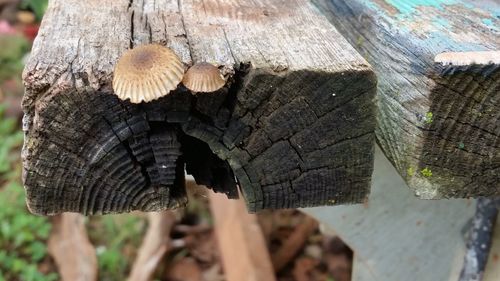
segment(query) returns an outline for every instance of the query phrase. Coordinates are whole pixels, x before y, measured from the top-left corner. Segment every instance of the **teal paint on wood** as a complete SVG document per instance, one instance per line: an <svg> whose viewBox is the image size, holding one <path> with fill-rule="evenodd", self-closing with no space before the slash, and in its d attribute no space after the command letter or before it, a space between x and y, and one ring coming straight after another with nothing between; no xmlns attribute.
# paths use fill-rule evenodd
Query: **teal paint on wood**
<svg viewBox="0 0 500 281"><path fill-rule="evenodd" d="M494 21L490 18L486 18L482 19L483 24L487 26L493 30L498 31L498 25L495 25ZM500 17L500 14L497 16Z"/></svg>
<svg viewBox="0 0 500 281"><path fill-rule="evenodd" d="M373 17L396 29L400 37L408 38L408 40L426 48L442 52L449 51L482 51L499 49L499 46L483 44L489 40L483 40L479 37L472 38L465 32L464 27L474 27L478 34L487 34L491 31L498 31L500 24L500 2L490 1L440 0L360 0L361 5L369 8Z"/></svg>
<svg viewBox="0 0 500 281"><path fill-rule="evenodd" d="M417 12L418 8L424 6L429 7L433 7L438 9L443 10L443 5L450 5L458 3L456 0L413 0L409 1L405 0L387 0L386 2L394 7L404 16L410 16L416 12Z"/></svg>
<svg viewBox="0 0 500 281"><path fill-rule="evenodd" d="M431 1L363 0L313 0L357 50L373 65L378 77L378 120L377 138L382 147L400 173L419 197L429 199L476 196L500 195L500 177L498 141L500 137L499 123L500 77L500 65L466 65L462 67L435 64L435 56L444 52L500 51L500 34L498 30L500 23L500 1L480 0ZM432 123L428 117L432 113Z"/></svg>

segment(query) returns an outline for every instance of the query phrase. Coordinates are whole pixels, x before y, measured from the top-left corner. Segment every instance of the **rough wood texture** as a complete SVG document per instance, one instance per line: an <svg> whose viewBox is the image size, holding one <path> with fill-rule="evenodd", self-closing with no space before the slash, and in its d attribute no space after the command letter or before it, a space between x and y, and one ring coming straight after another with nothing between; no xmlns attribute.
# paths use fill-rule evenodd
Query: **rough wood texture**
<svg viewBox="0 0 500 281"><path fill-rule="evenodd" d="M259 281L261 280L272 281L276 280L272 262L266 244L265 240L255 214L248 214L242 201L238 200L229 200L221 195L212 192L209 194L210 200L210 205L215 222L214 226L226 278L227 281Z"/></svg>
<svg viewBox="0 0 500 281"><path fill-rule="evenodd" d="M378 118L377 139L385 153L419 198L432 199L477 196L491 196L500 193L500 52L500 37L498 12L500 8L500 2L483 0L477 1L451 0L421 1L385 0L314 0L337 28L373 66L378 78Z"/></svg>
<svg viewBox="0 0 500 281"><path fill-rule="evenodd" d="M321 207L304 209L303 210L331 228L354 251L354 259L352 281L396 281L407 280L430 281L447 281L458 280L466 251L465 235L475 214L476 200L472 199L428 200L420 200L413 195L395 169L377 146L375 154L375 164L369 201L362 205Z"/></svg>
<svg viewBox="0 0 500 281"><path fill-rule="evenodd" d="M176 207L186 203L182 170L184 165L197 181L231 197L237 197L234 173L250 210L360 202L367 196L373 164L375 78L368 64L307 0L224 1L220 0L97 1L53 0L50 4L24 74L26 89L23 106L25 111L24 182L31 211L41 214L52 214L64 211L74 211L86 214L121 212L136 210L150 211ZM117 100L110 87L113 67L121 53L130 47L153 41L171 47L188 67L194 62L207 61L218 65L230 82L217 93L194 96L181 86L170 95L150 103L136 105Z"/></svg>

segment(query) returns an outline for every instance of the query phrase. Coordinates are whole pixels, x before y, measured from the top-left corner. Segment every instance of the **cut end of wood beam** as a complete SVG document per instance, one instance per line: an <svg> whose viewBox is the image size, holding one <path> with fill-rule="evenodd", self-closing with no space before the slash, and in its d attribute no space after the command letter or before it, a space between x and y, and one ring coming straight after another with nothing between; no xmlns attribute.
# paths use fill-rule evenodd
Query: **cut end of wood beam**
<svg viewBox="0 0 500 281"><path fill-rule="evenodd" d="M307 0L219 1L166 0L122 2L103 0L96 9L96 1L52 0L24 73L25 91L24 102L26 139L23 151L24 181L30 210L41 215L69 211L90 214L102 214L135 211L156 211L184 206L187 202L184 181L185 171L193 176L197 182L235 199L238 195L237 183L250 211L362 202L368 194L373 166L376 79L369 65ZM170 47L185 65L204 61L216 64L228 80L224 87L214 92L195 95L182 86L151 102L135 104L117 97L110 88L114 65L124 50L151 42ZM69 21L55 21L62 17Z"/></svg>
<svg viewBox="0 0 500 281"><path fill-rule="evenodd" d="M500 75L499 31L494 28L496 21L496 13L500 8L499 1L445 1L313 0L338 29L360 53L366 55L379 78L377 98L378 107L377 118L378 122L377 139L384 152L417 196L423 199L463 198L500 195L500 151L497 146L500 135L499 125Z"/></svg>
<svg viewBox="0 0 500 281"><path fill-rule="evenodd" d="M443 65L463 66L476 64L479 65L496 64L500 64L500 51L480 51L476 52L447 52L441 53L435 56L434 61L435 63L439 63Z"/></svg>

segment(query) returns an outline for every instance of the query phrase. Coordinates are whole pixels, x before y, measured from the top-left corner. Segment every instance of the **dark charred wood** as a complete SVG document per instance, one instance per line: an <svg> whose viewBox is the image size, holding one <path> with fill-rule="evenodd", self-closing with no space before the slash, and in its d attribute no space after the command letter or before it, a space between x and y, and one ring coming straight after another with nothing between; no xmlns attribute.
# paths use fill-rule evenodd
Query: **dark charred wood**
<svg viewBox="0 0 500 281"><path fill-rule="evenodd" d="M368 195L373 164L375 113L374 99L376 80L369 66L306 0L253 2L205 0L209 9L204 11L201 2L160 0L122 2L107 0L103 2L67 0L52 0L50 4L24 74L26 89L23 105L25 114L24 176L28 206L33 213L53 214L65 211L100 214L138 210L155 211L182 206L187 202L184 184L184 167L199 183L237 199L239 187L250 211L266 208L289 208L362 202ZM180 56L186 67L198 61L208 61L219 65L228 82L224 88L214 93L194 95L181 85L167 96L146 104L134 104L120 100L114 95L110 85L113 67L121 53L129 46L153 42L169 46ZM216 25L211 23L212 17L220 19Z"/></svg>

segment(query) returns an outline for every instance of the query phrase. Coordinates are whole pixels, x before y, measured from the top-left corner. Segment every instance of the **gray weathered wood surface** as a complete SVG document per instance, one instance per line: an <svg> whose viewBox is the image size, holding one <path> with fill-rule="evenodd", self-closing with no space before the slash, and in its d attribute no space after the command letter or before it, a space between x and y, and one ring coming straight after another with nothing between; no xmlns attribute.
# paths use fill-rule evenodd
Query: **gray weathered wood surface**
<svg viewBox="0 0 500 281"><path fill-rule="evenodd" d="M459 278L466 250L466 240L465 235L475 214L476 199L422 200L415 197L403 180L378 147L375 154L375 165L370 196L365 205L321 207L302 209L307 213L313 216L329 227L349 245L354 252L353 281L396 281L407 280L430 281L455 281Z"/></svg>
<svg viewBox="0 0 500 281"><path fill-rule="evenodd" d="M429 199L500 195L500 51L500 20L498 16L500 1L437 0L433 1L399 0L314 0L335 26L373 66L378 78L378 116L377 139L384 152L418 197ZM455 51L454 55L442 54ZM480 51L484 53L462 53Z"/></svg>
<svg viewBox="0 0 500 281"><path fill-rule="evenodd" d="M375 78L368 64L307 0L224 1L220 0L158 0L102 1L52 0L49 6L24 73L26 92L23 104L25 113L24 182L31 211L46 215L70 210L87 214L122 212L136 210L153 211L185 205L183 166L200 183L232 197L237 196L233 173L237 179L250 210L361 202L368 193L373 164ZM173 49L181 58L186 67L196 62L206 61L218 65L229 79L226 87L218 92L195 97L181 86L169 96L147 104L136 105L118 100L112 93L111 83L113 68L119 56L128 48L150 42L163 44Z"/></svg>

